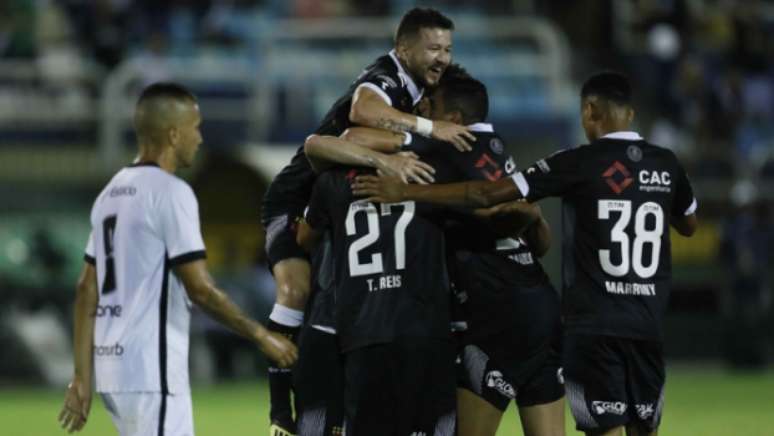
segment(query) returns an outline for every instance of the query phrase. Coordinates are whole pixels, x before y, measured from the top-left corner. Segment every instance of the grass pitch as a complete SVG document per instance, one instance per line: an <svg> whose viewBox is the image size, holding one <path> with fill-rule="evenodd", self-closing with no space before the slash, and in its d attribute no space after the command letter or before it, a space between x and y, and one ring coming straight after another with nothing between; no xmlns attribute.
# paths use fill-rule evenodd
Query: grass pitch
<svg viewBox="0 0 774 436"><path fill-rule="evenodd" d="M722 436L733 435L756 436L774 436L774 370L763 373L734 373L718 368L671 366L668 371L665 413L660 432L661 436ZM193 393L195 427L197 436L268 435L268 395L266 385L261 381L206 386L194 386ZM45 436L67 434L58 427L56 418L61 406L64 390L55 391L37 388L1 388L0 393L0 434L10 436ZM108 415L99 399L95 399L89 423L81 434L85 436L103 436L116 434ZM517 412L511 407L506 413L498 436L521 435ZM572 418L567 412L568 435L577 435Z"/></svg>

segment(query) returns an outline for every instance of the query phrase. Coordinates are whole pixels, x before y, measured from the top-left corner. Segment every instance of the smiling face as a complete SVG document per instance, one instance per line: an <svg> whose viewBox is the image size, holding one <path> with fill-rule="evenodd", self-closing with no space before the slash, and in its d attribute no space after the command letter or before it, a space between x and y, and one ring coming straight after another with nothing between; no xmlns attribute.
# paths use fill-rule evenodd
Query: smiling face
<svg viewBox="0 0 774 436"><path fill-rule="evenodd" d="M452 56L452 37L450 29L435 28L421 28L415 37L407 39L399 44L398 49L399 57L410 75L424 86L433 87L438 84L445 70L451 62Z"/></svg>

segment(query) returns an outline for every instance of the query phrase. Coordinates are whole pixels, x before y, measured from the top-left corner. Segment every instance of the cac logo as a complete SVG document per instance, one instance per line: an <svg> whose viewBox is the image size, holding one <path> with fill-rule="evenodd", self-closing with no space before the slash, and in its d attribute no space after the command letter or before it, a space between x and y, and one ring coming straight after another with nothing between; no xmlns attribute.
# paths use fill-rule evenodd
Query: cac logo
<svg viewBox="0 0 774 436"><path fill-rule="evenodd" d="M592 401L592 408L595 414L600 415L607 413L618 415L622 415L626 412L627 408L627 404L621 402L595 401Z"/></svg>
<svg viewBox="0 0 774 436"><path fill-rule="evenodd" d="M512 385L504 380L503 375L500 371L494 370L486 374L485 380L487 387L491 388L496 390L503 395L513 400L516 396L515 390Z"/></svg>

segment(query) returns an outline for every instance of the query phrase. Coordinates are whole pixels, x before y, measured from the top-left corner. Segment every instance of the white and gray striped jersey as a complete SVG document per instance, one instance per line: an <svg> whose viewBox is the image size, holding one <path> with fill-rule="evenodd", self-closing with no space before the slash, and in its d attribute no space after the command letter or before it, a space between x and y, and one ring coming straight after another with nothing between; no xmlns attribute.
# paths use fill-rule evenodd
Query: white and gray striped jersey
<svg viewBox="0 0 774 436"><path fill-rule="evenodd" d="M205 257L204 244L201 236L197 200L190 186L181 179L152 164L136 164L119 171L99 195L91 211L92 230L86 250L85 260L96 266L99 291L98 307L95 313L94 358L97 392L147 392L180 393L189 392L188 360L190 311L191 303L180 280L171 271L172 267Z"/></svg>

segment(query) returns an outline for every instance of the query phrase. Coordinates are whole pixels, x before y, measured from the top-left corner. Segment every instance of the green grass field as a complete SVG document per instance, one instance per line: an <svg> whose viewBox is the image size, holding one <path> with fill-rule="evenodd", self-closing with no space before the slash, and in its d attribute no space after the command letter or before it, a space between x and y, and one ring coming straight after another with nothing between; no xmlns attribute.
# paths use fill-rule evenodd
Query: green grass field
<svg viewBox="0 0 774 436"><path fill-rule="evenodd" d="M665 411L660 434L670 436L774 436L774 371L761 374L732 373L716 368L674 366L669 368ZM195 425L198 436L267 435L267 390L262 382L193 387ZM0 393L0 434L8 436L43 436L66 434L57 427L56 419L64 392L32 388L3 388ZM115 434L109 417L98 399L92 407L92 415L83 435L101 436ZM521 435L517 414L509 408L498 435ZM575 435L574 425L568 411L567 420L568 435Z"/></svg>

